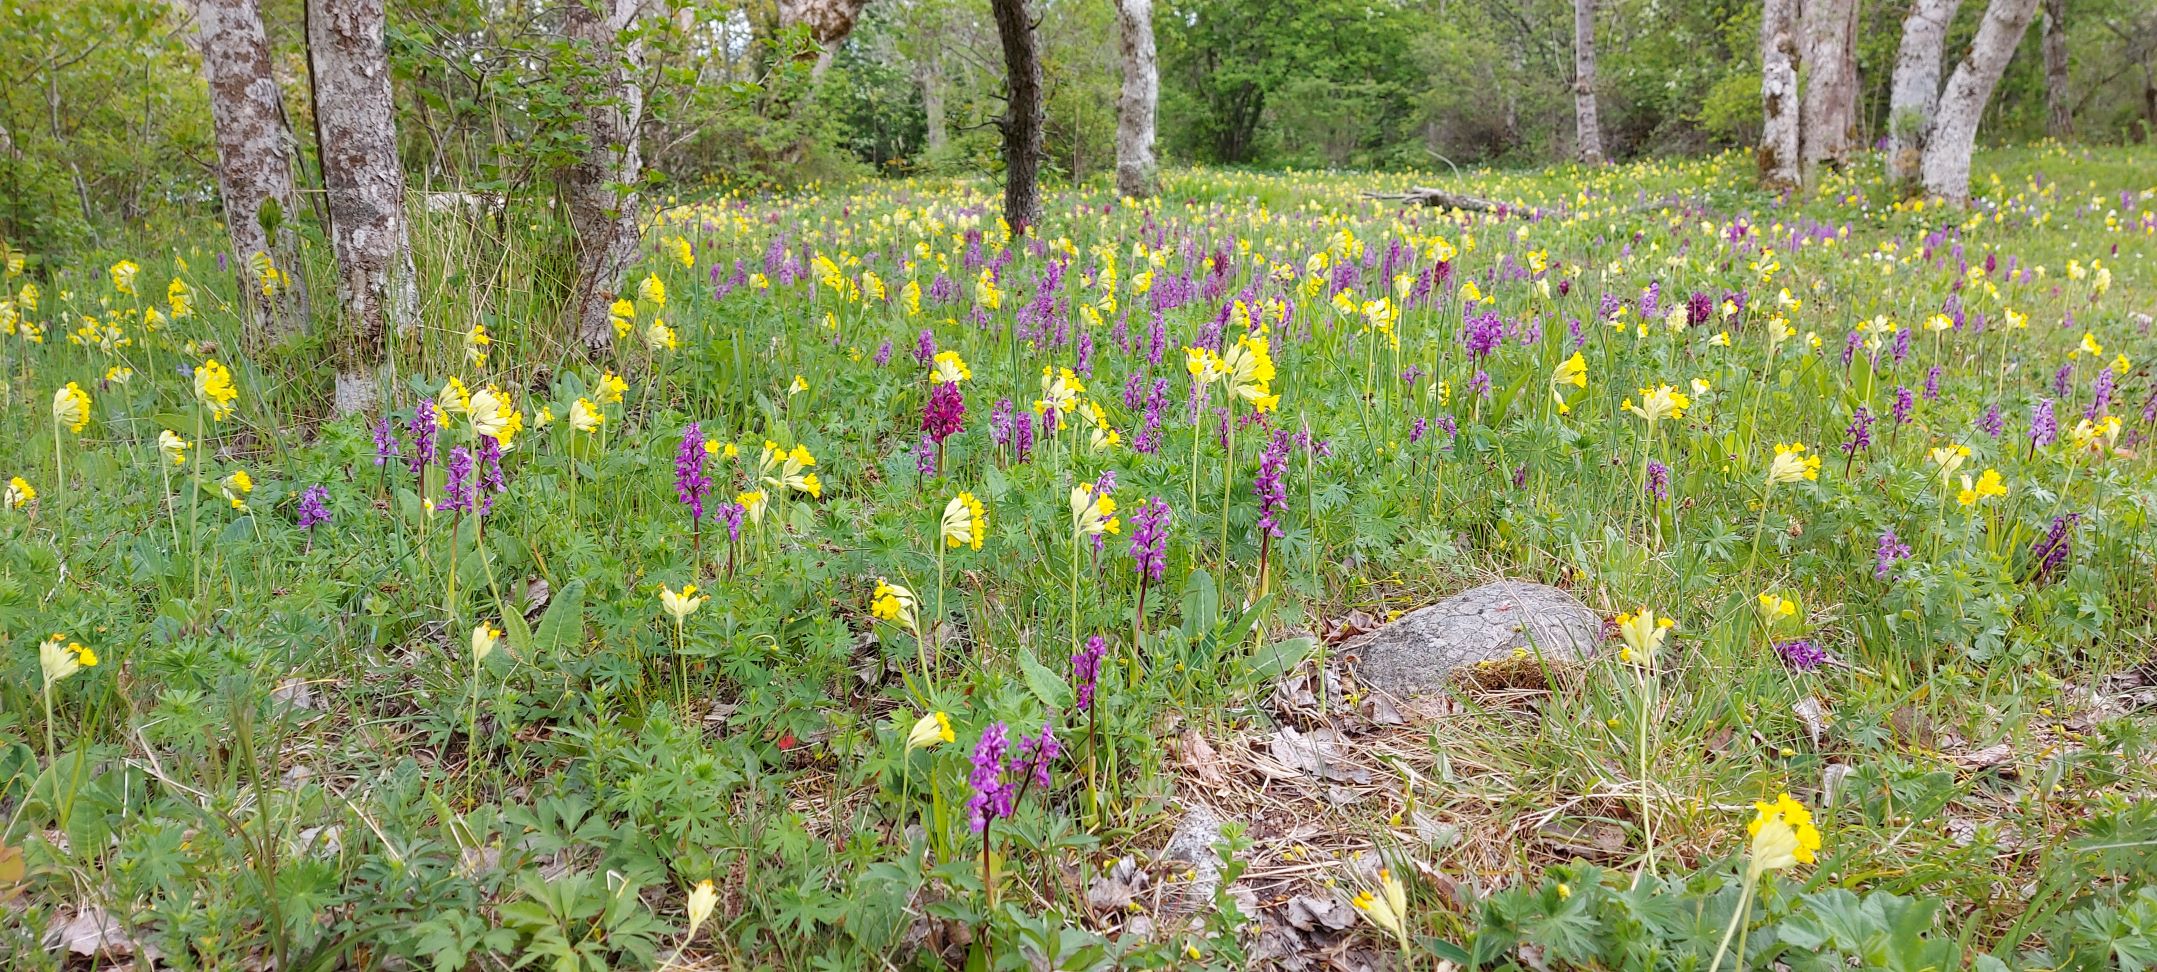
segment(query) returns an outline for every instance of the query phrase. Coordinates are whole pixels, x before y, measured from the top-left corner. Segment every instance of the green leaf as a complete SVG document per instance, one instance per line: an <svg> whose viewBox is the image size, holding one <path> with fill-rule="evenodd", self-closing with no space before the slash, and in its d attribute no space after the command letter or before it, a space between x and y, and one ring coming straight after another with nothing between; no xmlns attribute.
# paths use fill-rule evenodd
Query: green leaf
<svg viewBox="0 0 2157 972"><path fill-rule="evenodd" d="M1068 706L1070 693L1068 683L1056 673L1037 659L1029 647L1017 655L1019 665L1028 688L1050 711L1060 711Z"/></svg>
<svg viewBox="0 0 2157 972"><path fill-rule="evenodd" d="M1254 651L1249 667L1254 684L1265 684L1281 676L1295 667L1316 648L1316 640L1307 636L1281 641Z"/></svg>
<svg viewBox="0 0 2157 972"><path fill-rule="evenodd" d="M571 580L555 593L545 612L540 619L533 646L537 652L550 653L568 650L580 644L583 637L585 580Z"/></svg>

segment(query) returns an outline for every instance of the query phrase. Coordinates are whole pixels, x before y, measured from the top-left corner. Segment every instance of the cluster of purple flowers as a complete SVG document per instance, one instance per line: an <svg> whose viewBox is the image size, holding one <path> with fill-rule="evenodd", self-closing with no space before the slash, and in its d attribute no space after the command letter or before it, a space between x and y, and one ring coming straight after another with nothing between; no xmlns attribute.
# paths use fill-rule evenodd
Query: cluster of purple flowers
<svg viewBox="0 0 2157 972"><path fill-rule="evenodd" d="M2093 385L2093 398L2085 410L2083 417L2093 422L2107 414L2115 386L2115 373L2109 366L2100 369Z"/></svg>
<svg viewBox="0 0 2157 972"><path fill-rule="evenodd" d="M1872 441L1871 429L1874 419L1868 407L1860 404L1853 413L1851 421L1846 430L1846 437L1840 448L1847 457L1853 457L1858 453L1868 448Z"/></svg>
<svg viewBox="0 0 2157 972"><path fill-rule="evenodd" d="M676 484L678 500L690 508L693 527L700 524L705 497L711 484L705 473L705 452L699 423L691 422L683 431L675 463Z"/></svg>
<svg viewBox="0 0 2157 972"><path fill-rule="evenodd" d="M1914 405L1914 393L1906 386L1897 386L1895 400L1891 408L1891 415L1895 424L1899 426L1910 423Z"/></svg>
<svg viewBox="0 0 2157 972"><path fill-rule="evenodd" d="M374 464L378 467L386 467L389 461L399 456L399 441L395 434L391 419L386 414L378 419L373 428L373 435L375 450Z"/></svg>
<svg viewBox="0 0 2157 972"><path fill-rule="evenodd" d="M1170 384L1166 377L1156 379L1144 401L1144 415L1142 427L1133 440L1133 449L1142 454L1152 454L1158 449L1160 441L1160 429Z"/></svg>
<svg viewBox="0 0 2157 972"><path fill-rule="evenodd" d="M1799 672L1810 672L1819 667L1826 659L1826 652L1808 639L1793 639L1776 644L1776 650L1790 667Z"/></svg>
<svg viewBox="0 0 2157 972"><path fill-rule="evenodd" d="M506 491L506 481L501 463L503 452L499 440L491 436L478 436L477 447L477 466L480 478L476 494L479 504L479 512L484 515L490 512L494 495Z"/></svg>
<svg viewBox="0 0 2157 972"><path fill-rule="evenodd" d="M1101 663L1107 652L1107 644L1100 635L1096 634L1089 638L1083 649L1072 657L1073 678L1077 709L1087 710L1091 708L1097 687Z"/></svg>
<svg viewBox="0 0 2157 972"><path fill-rule="evenodd" d="M2079 513L2068 513L2053 518L2047 533L2033 544L2032 553L2035 563L2031 578L2033 582L2041 584L2053 579L2071 558L2073 533L2074 528L2079 519Z"/></svg>
<svg viewBox="0 0 2157 972"><path fill-rule="evenodd" d="M1999 403L1992 403L1980 418L1977 424L1980 431L1995 439L1999 438L2004 432L2004 420Z"/></svg>
<svg viewBox="0 0 2157 972"><path fill-rule="evenodd" d="M446 500L441 508L451 511L465 511L472 510L475 498L474 469L474 454L465 446L456 446L451 449L445 484Z"/></svg>
<svg viewBox="0 0 2157 972"><path fill-rule="evenodd" d="M1166 564L1165 547L1171 512L1167 502L1157 497L1140 502L1130 514L1132 531L1129 550L1136 569L1144 580L1158 581L1163 578Z"/></svg>
<svg viewBox="0 0 2157 972"><path fill-rule="evenodd" d="M2060 366L2053 378L2052 386L2055 398L2066 398L2071 390L2074 368L2072 362Z"/></svg>
<svg viewBox="0 0 2157 972"><path fill-rule="evenodd" d="M963 396L955 382L946 382L933 385L924 407L922 427L926 435L940 446L946 438L962 429L966 407Z"/></svg>
<svg viewBox="0 0 2157 972"><path fill-rule="evenodd" d="M1941 365L1933 365L1928 371L1924 386L1923 395L1925 400L1930 401L1938 400L1940 396L1940 382L1942 371Z"/></svg>
<svg viewBox="0 0 2157 972"><path fill-rule="evenodd" d="M330 522L332 517L327 505L329 493L325 485L316 484L304 490L298 502L297 513L299 527L310 532L316 527Z"/></svg>
<svg viewBox="0 0 2157 972"><path fill-rule="evenodd" d="M432 397L419 402L408 428L414 445L408 463L410 471L415 475L420 474L435 457L438 428L436 406Z"/></svg>
<svg viewBox="0 0 2157 972"><path fill-rule="evenodd" d="M925 328L918 335L913 354L917 364L926 367L932 362L938 350L937 343L932 331Z"/></svg>
<svg viewBox="0 0 2157 972"><path fill-rule="evenodd" d="M881 344L873 356L872 360L877 367L881 368L888 364L892 354L892 344L887 338Z"/></svg>
<svg viewBox="0 0 2157 972"><path fill-rule="evenodd" d="M2058 426L2053 399L2041 399L2034 409L2030 422L2029 439L2033 449L2047 447L2057 440Z"/></svg>
<svg viewBox="0 0 2157 972"><path fill-rule="evenodd" d="M1875 578L1884 580L1890 578L1895 564L1910 557L1913 550L1906 544L1901 542L1892 528L1884 531L1877 540Z"/></svg>
<svg viewBox="0 0 2157 972"><path fill-rule="evenodd" d="M1658 460L1650 459L1646 466L1644 487L1649 498L1659 501L1667 499L1668 491L1669 470L1667 466Z"/></svg>
<svg viewBox="0 0 2157 972"><path fill-rule="evenodd" d="M1275 538L1283 535L1279 525L1280 515L1286 506L1286 493L1283 477L1292 441L1291 434L1284 429L1275 431L1261 457L1258 472L1253 482L1253 491L1259 501L1261 513L1257 528Z"/></svg>
<svg viewBox="0 0 2157 972"><path fill-rule="evenodd" d="M1013 814L1022 784L1028 782L1045 788L1050 784L1050 766L1063 750L1047 724L1037 737L1020 736L1014 754L1007 724L996 721L984 729L971 758L972 766L969 782L974 792L966 804L973 832L985 833L993 820L1008 818Z"/></svg>
<svg viewBox="0 0 2157 972"><path fill-rule="evenodd" d="M1501 317L1495 312L1471 317L1465 322L1462 339L1471 361L1479 360L1493 353L1504 340L1504 325Z"/></svg>

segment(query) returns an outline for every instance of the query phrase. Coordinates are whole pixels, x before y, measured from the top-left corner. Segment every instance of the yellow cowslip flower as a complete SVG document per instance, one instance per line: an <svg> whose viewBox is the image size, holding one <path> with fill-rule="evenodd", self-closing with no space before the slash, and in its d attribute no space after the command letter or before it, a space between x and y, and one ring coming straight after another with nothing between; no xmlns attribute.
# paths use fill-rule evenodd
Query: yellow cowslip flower
<svg viewBox="0 0 2157 972"><path fill-rule="evenodd" d="M1072 489L1070 496L1074 533L1080 536L1098 536L1105 533L1114 535L1120 532L1120 522L1114 515L1117 505L1110 494L1096 494L1094 483L1082 483Z"/></svg>
<svg viewBox="0 0 2157 972"><path fill-rule="evenodd" d="M221 493L234 509L244 511L248 509L245 499L253 489L253 479L244 469L236 470L221 481Z"/></svg>
<svg viewBox="0 0 2157 972"><path fill-rule="evenodd" d="M918 316L921 312L921 300L922 290L917 282L910 280L901 291L900 296L901 303L909 316Z"/></svg>
<svg viewBox="0 0 2157 972"><path fill-rule="evenodd" d="M52 401L52 412L56 425L67 428L70 432L79 434L89 422L91 403L90 396L73 381L56 391Z"/></svg>
<svg viewBox="0 0 2157 972"><path fill-rule="evenodd" d="M643 340L649 350L656 351L664 350L671 351L678 349L677 332L662 321L656 319L643 331Z"/></svg>
<svg viewBox="0 0 2157 972"><path fill-rule="evenodd" d="M957 383L971 378L971 371L967 364L957 352L948 350L939 352L934 356L930 376L931 384Z"/></svg>
<svg viewBox="0 0 2157 972"><path fill-rule="evenodd" d="M483 662L498 646L504 632L486 622L481 622L473 628L470 634L470 661L475 667Z"/></svg>
<svg viewBox="0 0 2157 972"><path fill-rule="evenodd" d="M44 687L49 690L52 685L69 677L88 667L95 667L98 663L98 658L94 652L79 643L67 641L63 635L55 633L40 643L39 650L40 664Z"/></svg>
<svg viewBox="0 0 2157 972"><path fill-rule="evenodd" d="M2102 455L2110 452L2121 431L2122 423L2116 416L2106 415L2094 422L2086 418L2080 419L2070 431L2070 438L2076 450L2096 455Z"/></svg>
<svg viewBox="0 0 2157 972"><path fill-rule="evenodd" d="M1001 295L996 285L996 277L994 267L983 267L977 280L976 289L976 300L982 306L992 312L1000 309Z"/></svg>
<svg viewBox="0 0 2157 972"><path fill-rule="evenodd" d="M803 376L797 373L794 377L787 390L787 397L790 398L797 394L808 391L810 387Z"/></svg>
<svg viewBox="0 0 2157 972"><path fill-rule="evenodd" d="M193 316L193 292L185 282L175 276L168 285L167 298L169 310L169 317L173 320L179 320Z"/></svg>
<svg viewBox="0 0 2157 972"><path fill-rule="evenodd" d="M661 585L660 598L663 610L675 620L678 626L701 606L709 597L696 594L698 588L693 584L688 584L678 593L665 585Z"/></svg>
<svg viewBox="0 0 2157 972"><path fill-rule="evenodd" d="M604 421L604 416L588 399L579 397L572 405L569 412L569 420L572 428L585 433L595 433L600 429Z"/></svg>
<svg viewBox="0 0 2157 972"><path fill-rule="evenodd" d="M1583 389L1587 384L1585 360L1582 354L1576 351L1572 356L1559 364L1551 376L1551 392L1560 414L1568 414L1570 408L1560 390L1560 386L1569 384Z"/></svg>
<svg viewBox="0 0 2157 972"><path fill-rule="evenodd" d="M676 259L686 268L693 268L695 263L695 256L691 246L687 240L679 236L675 236L667 239L666 244Z"/></svg>
<svg viewBox="0 0 2157 972"><path fill-rule="evenodd" d="M483 323L475 323L466 333L464 339L464 352L468 362L477 367L484 367L493 342Z"/></svg>
<svg viewBox="0 0 2157 972"><path fill-rule="evenodd" d="M906 588L889 583L885 578L879 577L871 597L871 614L878 619L893 623L910 630L916 630L916 600L912 592Z"/></svg>
<svg viewBox="0 0 2157 972"><path fill-rule="evenodd" d="M1402 882L1387 869L1380 869L1378 894L1368 889L1358 891L1351 903L1375 926L1393 936L1401 950L1406 951L1409 947L1406 919L1406 894Z"/></svg>
<svg viewBox="0 0 2157 972"><path fill-rule="evenodd" d="M515 434L523 427L522 415L509 404L495 387L488 386L472 396L468 404L467 413L475 434L495 439L504 450L511 448Z"/></svg>
<svg viewBox="0 0 2157 972"><path fill-rule="evenodd" d="M1637 405L1629 398L1623 401L1623 408L1642 418L1652 426L1658 422L1667 419L1680 419L1691 403L1689 396L1667 384L1654 388L1640 388L1641 403Z"/></svg>
<svg viewBox="0 0 2157 972"><path fill-rule="evenodd" d="M663 307L666 302L666 289L664 283L654 274L649 274L638 284L637 299L657 307Z"/></svg>
<svg viewBox="0 0 2157 972"><path fill-rule="evenodd" d="M977 551L981 549L985 535L986 520L983 505L969 492L962 492L947 503L941 519L940 532L948 548L966 546Z"/></svg>
<svg viewBox="0 0 2157 972"><path fill-rule="evenodd" d="M626 338L633 325L636 314L635 302L625 299L617 299L611 304L609 312L609 321L618 339Z"/></svg>
<svg viewBox="0 0 2157 972"><path fill-rule="evenodd" d="M1674 619L1666 617L1658 618L1651 609L1644 607L1635 613L1620 613L1616 619L1621 639L1625 647L1621 649L1619 660L1645 667L1652 666L1671 629L1676 625Z"/></svg>
<svg viewBox="0 0 2157 972"><path fill-rule="evenodd" d="M1821 838L1806 807L1783 792L1773 804L1755 802L1756 816L1746 827L1752 838L1747 880L1756 881L1767 872L1786 869L1800 863L1811 864L1816 862L1816 853L1822 846Z"/></svg>
<svg viewBox="0 0 2157 972"><path fill-rule="evenodd" d="M452 377L447 380L437 396L437 415L442 427L448 428L448 414L469 414L472 395L460 378Z"/></svg>
<svg viewBox="0 0 2157 972"><path fill-rule="evenodd" d="M735 502L743 507L746 514L753 523L760 524L762 516L768 505L768 497L762 490L741 492L735 497Z"/></svg>
<svg viewBox="0 0 2157 972"><path fill-rule="evenodd" d="M1962 487L1958 495L1958 502L1961 506L1970 507L1987 498L2007 495L2009 491L1998 471L1992 468L1986 468L1974 482L1969 475L1960 476Z"/></svg>
<svg viewBox="0 0 2157 972"><path fill-rule="evenodd" d="M214 420L223 420L232 412L238 394L231 375L224 365L211 357L194 369L193 381L196 399L201 405L209 410Z"/></svg>
<svg viewBox="0 0 2157 972"><path fill-rule="evenodd" d="M940 710L922 716L915 721L908 733L905 747L908 751L925 748L932 748L938 744L954 742L955 738L948 715Z"/></svg>
<svg viewBox="0 0 2157 972"><path fill-rule="evenodd" d="M21 477L17 476L10 478L1 501L8 509L22 509L37 498L38 494L34 487Z"/></svg>
<svg viewBox="0 0 2157 972"><path fill-rule="evenodd" d="M1953 318L1943 313L1935 313L1925 320L1923 327L1927 331L1936 333L1951 330L1955 327Z"/></svg>
<svg viewBox="0 0 2157 972"><path fill-rule="evenodd" d="M1070 413L1077 406L1079 394L1085 391L1085 385L1071 369L1065 368L1059 371L1043 366L1041 384L1043 397L1035 402L1034 409L1037 414L1045 413L1046 409L1053 408L1061 415Z"/></svg>
<svg viewBox="0 0 2157 972"><path fill-rule="evenodd" d="M2084 352L2094 357L2101 357L2104 351L2102 344L2097 341L2092 332L2085 332L2080 341L2075 351L2071 351L2069 356L2074 357Z"/></svg>
<svg viewBox="0 0 2157 972"><path fill-rule="evenodd" d="M185 465L186 451L192 444L171 429L161 430L158 440L158 447L163 456L175 466Z"/></svg>
<svg viewBox="0 0 2157 972"><path fill-rule="evenodd" d="M110 267L109 272L114 289L120 293L132 296L136 295L135 281L140 269L133 261L124 259Z"/></svg>
<svg viewBox="0 0 2157 972"><path fill-rule="evenodd" d="M1227 374L1226 362L1208 348L1185 347L1186 369L1197 384L1203 388Z"/></svg>
<svg viewBox="0 0 2157 972"><path fill-rule="evenodd" d="M109 368L105 375L105 380L111 383L124 385L130 382L134 373L130 367L116 365Z"/></svg>
<svg viewBox="0 0 2157 972"><path fill-rule="evenodd" d="M1247 333L1240 336L1222 360L1229 379L1230 393L1252 404L1260 412L1270 411L1278 402L1278 396L1270 394L1270 383L1277 374L1271 357L1268 340L1264 335Z"/></svg>
<svg viewBox="0 0 2157 972"><path fill-rule="evenodd" d="M551 407L542 405L534 415L532 425L535 430L544 430L550 426L554 418Z"/></svg>
<svg viewBox="0 0 2157 972"><path fill-rule="evenodd" d="M2132 369L2132 364L2129 358L2123 353L2117 353L2110 366L2117 375L2124 376Z"/></svg>
<svg viewBox="0 0 2157 972"><path fill-rule="evenodd" d="M693 939L703 923L705 923L716 908L718 897L713 880L708 879L698 881L688 897L686 909L689 920L688 938Z"/></svg>
<svg viewBox="0 0 2157 972"><path fill-rule="evenodd" d="M605 371L602 376L597 388L599 404L618 404L622 402L627 386L625 381L619 376L610 371Z"/></svg>
<svg viewBox="0 0 2157 972"><path fill-rule="evenodd" d="M1794 616L1798 610L1795 602L1770 592L1764 592L1757 596L1757 605L1764 624L1772 626L1782 619Z"/></svg>
<svg viewBox="0 0 2157 972"><path fill-rule="evenodd" d="M1929 459L1939 467L1939 477L1943 487L1950 481L1953 474L1963 465L1970 453L1969 447L1958 444L1951 444L1946 446L1936 447L1930 450Z"/></svg>
<svg viewBox="0 0 2157 972"><path fill-rule="evenodd" d="M815 473L804 471L817 463L814 457L799 443L790 450L781 451L775 442L766 441L759 465L764 483L774 488L785 488L808 493L813 497L821 498L821 485Z"/></svg>
<svg viewBox="0 0 2157 972"><path fill-rule="evenodd" d="M1806 447L1801 443L1778 443L1775 447L1775 455L1767 471L1766 482L1768 486L1791 483L1801 480L1817 480L1821 459L1816 455L1808 456Z"/></svg>

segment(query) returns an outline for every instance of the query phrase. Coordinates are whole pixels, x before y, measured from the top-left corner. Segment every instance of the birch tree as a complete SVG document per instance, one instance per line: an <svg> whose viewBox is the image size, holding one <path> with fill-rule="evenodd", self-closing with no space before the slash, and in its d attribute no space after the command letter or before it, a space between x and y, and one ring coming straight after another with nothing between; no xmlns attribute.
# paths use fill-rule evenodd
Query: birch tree
<svg viewBox="0 0 2157 972"><path fill-rule="evenodd" d="M559 175L576 244L576 278L569 312L578 338L592 352L611 347L613 336L609 312L639 242L638 195L634 187L642 175L638 131L642 119L643 95L635 72L642 62L642 43L622 36L639 14L640 0L570 0L565 9L564 34L584 56L587 74L574 85L574 98L583 116L574 128L585 144L583 156Z"/></svg>
<svg viewBox="0 0 2157 972"><path fill-rule="evenodd" d="M1035 27L1025 0L990 0L1007 69L1007 107L1001 122L1005 168L1004 217L1014 233L1022 233L1039 222L1043 211L1037 178L1043 150L1045 115L1043 80Z"/></svg>
<svg viewBox="0 0 2157 972"><path fill-rule="evenodd" d="M1801 97L1801 158L1806 179L1814 180L1821 165L1838 168L1847 160L1855 120L1858 85L1854 40L1857 17L1857 0L1805 0L1801 17L1804 49L1800 55L1806 77Z"/></svg>
<svg viewBox="0 0 2157 972"><path fill-rule="evenodd" d="M1967 202L1971 155L1984 108L2035 13L2038 0L1990 0L1968 55L1959 63L1941 91L1934 120L1921 162L1921 179L1924 190L1958 204Z"/></svg>
<svg viewBox="0 0 2157 972"><path fill-rule="evenodd" d="M2047 135L2065 140L2073 138L2072 105L2070 87L2070 67L2065 20L2066 0L2043 0L2044 23L2042 39L2042 48L2046 79Z"/></svg>
<svg viewBox="0 0 2157 972"><path fill-rule="evenodd" d="M256 0L195 0L192 10L209 93L218 158L217 178L231 248L230 263L240 281L250 340L259 342L283 338L305 330L310 305L294 234L282 225L297 212L292 149L279 88L272 74L268 43Z"/></svg>
<svg viewBox="0 0 2157 972"><path fill-rule="evenodd" d="M1576 117L1576 135L1579 161L1598 166L1604 159L1596 101L1597 75L1594 31L1596 0L1574 0L1574 43L1575 81L1573 87Z"/></svg>
<svg viewBox="0 0 2157 972"><path fill-rule="evenodd" d="M1774 191L1788 191L1800 185L1800 140L1797 71L1798 58L1797 41L1798 20L1796 0L1764 0L1761 33L1763 73L1762 82L1763 132L1757 158L1762 185Z"/></svg>
<svg viewBox="0 0 2157 972"><path fill-rule="evenodd" d="M1118 126L1116 139L1118 192L1123 195L1142 199L1156 193L1155 120L1159 89L1158 68L1152 20L1153 0L1115 0L1121 43L1122 81L1118 105Z"/></svg>
<svg viewBox="0 0 2157 972"><path fill-rule="evenodd" d="M1940 76L1947 30L1962 0L1914 0L1903 23L1896 62L1891 79L1887 169L1890 184L1904 191L1917 184L1939 97Z"/></svg>
<svg viewBox="0 0 2157 972"><path fill-rule="evenodd" d="M417 286L404 205L406 185L397 147L389 66L384 42L385 0L307 0L307 31L319 154L328 204L329 234L339 269L339 297L349 323L348 340L337 343L340 366L336 381L335 407L343 414L370 410L378 400L386 336L408 334L417 324Z"/></svg>

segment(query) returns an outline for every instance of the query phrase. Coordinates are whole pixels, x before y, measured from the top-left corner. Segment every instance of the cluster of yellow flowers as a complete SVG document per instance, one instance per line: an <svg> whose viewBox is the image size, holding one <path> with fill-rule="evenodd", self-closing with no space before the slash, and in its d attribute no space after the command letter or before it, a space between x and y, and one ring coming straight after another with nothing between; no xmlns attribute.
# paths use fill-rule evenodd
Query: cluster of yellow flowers
<svg viewBox="0 0 2157 972"><path fill-rule="evenodd" d="M986 529L986 520L983 506L971 492L962 492L947 503L941 519L940 533L947 546L951 548L966 546L976 551L981 550Z"/></svg>

